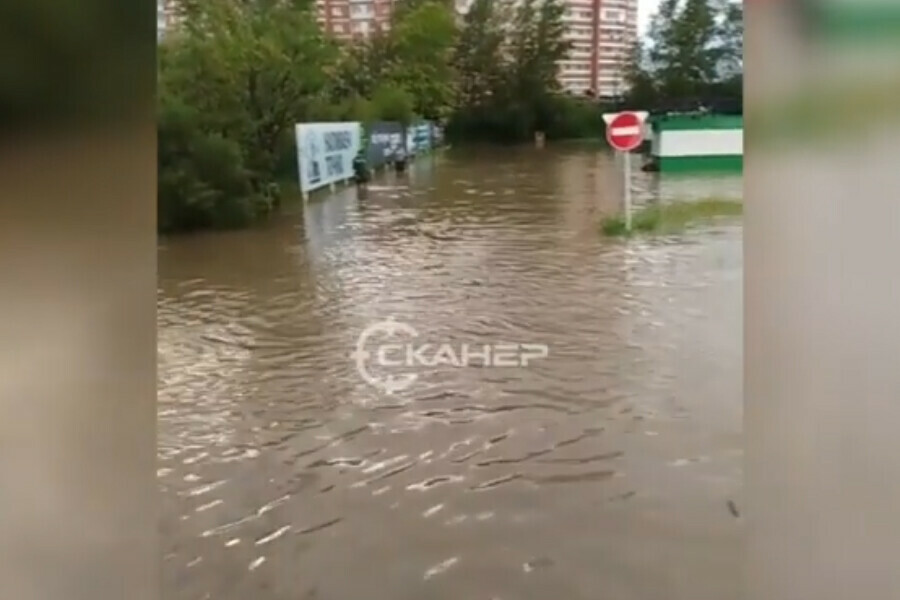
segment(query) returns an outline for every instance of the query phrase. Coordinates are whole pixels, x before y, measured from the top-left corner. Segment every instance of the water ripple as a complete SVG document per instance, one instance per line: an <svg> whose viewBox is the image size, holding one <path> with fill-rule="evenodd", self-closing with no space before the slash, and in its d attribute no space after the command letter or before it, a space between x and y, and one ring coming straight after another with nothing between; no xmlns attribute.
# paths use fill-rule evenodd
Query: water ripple
<svg viewBox="0 0 900 600"><path fill-rule="evenodd" d="M688 477L701 471L717 494L735 491L740 479L740 458L727 453L740 446L741 239L739 226L726 224L680 236L623 242L603 240L596 230L601 215L618 208L620 173L610 158L592 151L548 149L420 160L409 175L380 174L363 199L351 187L309 202L257 229L169 239L159 257L158 314L158 479L161 485L165 596L175 600L269 598L526 597L510 575L537 577L544 568L579 583L547 594L564 596L594 576L595 563L572 558L586 553L604 558L623 526L637 548L664 529L636 510L651 499L661 506L685 506L702 493ZM416 366L413 385L388 396L366 382L351 357L364 328L388 318L414 326L423 342L438 344L540 343L549 346L548 357L518 368ZM686 190L635 174L637 203ZM670 531L698 521L671 510ZM622 572L643 572L651 567L641 558ZM703 564L715 564L724 554L717 545ZM423 579L442 592L414 591ZM609 582L612 590L633 585L623 579ZM694 597L731 597L737 594L700 594ZM723 527L735 527L727 510ZM671 565L656 573L682 572Z"/></svg>

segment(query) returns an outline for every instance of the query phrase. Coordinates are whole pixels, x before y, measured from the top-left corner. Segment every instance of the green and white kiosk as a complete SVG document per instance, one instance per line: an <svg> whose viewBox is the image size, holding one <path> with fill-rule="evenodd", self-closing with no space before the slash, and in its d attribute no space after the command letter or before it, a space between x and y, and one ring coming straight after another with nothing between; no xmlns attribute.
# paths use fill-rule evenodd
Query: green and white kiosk
<svg viewBox="0 0 900 600"><path fill-rule="evenodd" d="M667 173L732 172L741 173L743 166L743 129L742 116L697 113L693 114L674 114L655 116L651 118L650 162L652 170Z"/></svg>

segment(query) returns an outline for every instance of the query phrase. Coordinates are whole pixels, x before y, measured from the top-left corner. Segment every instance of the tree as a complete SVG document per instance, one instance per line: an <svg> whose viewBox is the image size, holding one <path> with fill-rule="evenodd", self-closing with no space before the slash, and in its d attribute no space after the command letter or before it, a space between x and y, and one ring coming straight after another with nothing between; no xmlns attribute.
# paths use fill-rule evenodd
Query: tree
<svg viewBox="0 0 900 600"><path fill-rule="evenodd" d="M178 33L165 38L159 48L158 78L159 228L165 230L235 226L247 223L270 210L278 198L277 180L295 179L296 162L293 135L294 123L315 118L321 111L335 72L338 55L337 46L322 36L308 2L297 0L181 0L179 6L185 18Z"/></svg>
<svg viewBox="0 0 900 600"><path fill-rule="evenodd" d="M511 84L508 89L515 95L508 100L524 119L518 123L526 136L532 130L546 130L553 118L554 106L553 95L559 91L558 64L567 54L570 45L564 38L565 29L562 18L566 9L560 0L523 0L517 7L514 20L515 28L510 43L512 62L510 70Z"/></svg>
<svg viewBox="0 0 900 600"><path fill-rule="evenodd" d="M340 56L335 67L335 80L330 92L332 99L336 101L351 96L367 97L371 94L377 83L379 74L373 59L375 53L370 42L368 41L345 45L341 50Z"/></svg>
<svg viewBox="0 0 900 600"><path fill-rule="evenodd" d="M395 121L407 126L411 124L414 118L414 99L411 94L402 88L391 84L384 84L376 89L371 100L373 117L385 121Z"/></svg>
<svg viewBox="0 0 900 600"><path fill-rule="evenodd" d="M417 10L425 4L431 3L438 4L450 14L454 14L455 8L453 0L395 0L392 10L392 19L395 21L403 20L411 13Z"/></svg>
<svg viewBox="0 0 900 600"><path fill-rule="evenodd" d="M536 48L535 66L538 71L541 83L546 91L557 92L561 89L558 77L558 63L565 58L571 48L571 44L565 37L566 27L563 21L567 6L560 0L543 0L540 5L537 23Z"/></svg>
<svg viewBox="0 0 900 600"><path fill-rule="evenodd" d="M496 0L475 0L464 18L462 28L454 53L453 63L457 76L457 94L455 104L457 109L485 105L501 86L504 77L502 49L505 35L502 29L502 11L498 11Z"/></svg>
<svg viewBox="0 0 900 600"><path fill-rule="evenodd" d="M456 26L453 12L445 3L429 0L403 11L395 18L385 43L390 57L386 62L384 79L397 85L407 91L413 98L415 113L426 118L438 120L447 116L452 104L454 93L454 71L451 63L456 34Z"/></svg>
<svg viewBox="0 0 900 600"><path fill-rule="evenodd" d="M503 1L476 0L465 17L454 57L454 64L457 70L458 90L455 116L448 133L462 132L466 134L519 140L531 136L536 129L551 130L560 119L562 110L557 75L559 61L565 57L569 46L565 39L562 18L565 9L560 0L523 0L514 5Z"/></svg>
<svg viewBox="0 0 900 600"><path fill-rule="evenodd" d="M679 4L679 0L662 0L656 13L652 16L647 37L648 43L647 68L655 75L662 73L674 63L676 44L675 28Z"/></svg>
<svg viewBox="0 0 900 600"><path fill-rule="evenodd" d="M667 60L661 64L660 80L661 90L665 95L688 98L698 97L706 85L715 79L718 56L718 50L715 46L717 31L714 13L708 0L686 0L683 7L669 24L664 40L663 53Z"/></svg>
<svg viewBox="0 0 900 600"><path fill-rule="evenodd" d="M659 101L659 93L656 82L649 68L643 43L638 41L632 48L625 66L624 78L627 91L624 100L626 106L635 107L655 107Z"/></svg>
<svg viewBox="0 0 900 600"><path fill-rule="evenodd" d="M732 0L724 0L723 5L720 9L721 13L721 21L718 29L719 47L720 51L718 72L721 78L732 78L743 72L743 38L744 34L743 13L743 3Z"/></svg>
<svg viewBox="0 0 900 600"><path fill-rule="evenodd" d="M260 197L253 194L248 173L244 167L239 146L219 134L204 133L198 126L201 120L193 109L170 95L165 97L158 112L158 229L164 232L205 228L216 228L240 226L251 222L262 207Z"/></svg>
<svg viewBox="0 0 900 600"><path fill-rule="evenodd" d="M655 94L657 105L665 103L671 108L690 109L725 91L733 96L734 86L741 86L742 13L742 7L730 0L663 0L652 19L647 41L646 55L631 60L628 76L631 87L628 97L634 99L639 97L644 101Z"/></svg>
<svg viewBox="0 0 900 600"><path fill-rule="evenodd" d="M173 38L163 52L168 55L161 66L160 79L168 93L177 94L181 101L196 110L202 130L219 133L237 142L251 171L255 187L261 189L276 176L281 140L292 131L295 123L307 119L327 91L338 55L336 46L324 39L306 2L265 0L185 0L181 8L186 14L183 34Z"/></svg>

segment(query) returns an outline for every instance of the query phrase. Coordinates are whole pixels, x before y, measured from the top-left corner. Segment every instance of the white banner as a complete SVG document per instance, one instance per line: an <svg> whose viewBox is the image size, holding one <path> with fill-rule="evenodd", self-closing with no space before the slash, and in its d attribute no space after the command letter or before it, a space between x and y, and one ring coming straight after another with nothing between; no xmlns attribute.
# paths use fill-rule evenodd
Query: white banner
<svg viewBox="0 0 900 600"><path fill-rule="evenodd" d="M326 123L302 123L295 126L301 192L309 192L335 182L346 180L353 176L353 160L361 148L361 126L359 122L330 122Z"/></svg>

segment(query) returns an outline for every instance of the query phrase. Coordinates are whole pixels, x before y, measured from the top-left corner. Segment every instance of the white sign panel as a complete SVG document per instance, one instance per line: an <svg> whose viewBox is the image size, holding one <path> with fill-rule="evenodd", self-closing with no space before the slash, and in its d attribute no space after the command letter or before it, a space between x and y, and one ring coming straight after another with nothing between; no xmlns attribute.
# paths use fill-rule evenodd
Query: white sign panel
<svg viewBox="0 0 900 600"><path fill-rule="evenodd" d="M359 122L330 122L326 123L298 123L295 128L298 157L299 178L301 191L305 193L333 183L351 178L353 174L353 160L361 148L361 126Z"/></svg>
<svg viewBox="0 0 900 600"><path fill-rule="evenodd" d="M716 155L722 155L726 156L743 154L743 129L722 130L663 130L660 136L658 155L665 157L703 156Z"/></svg>

